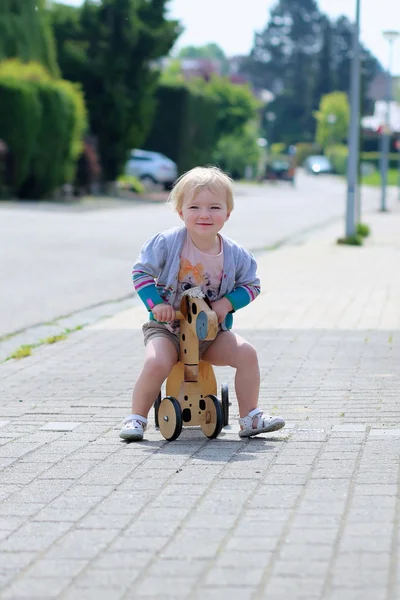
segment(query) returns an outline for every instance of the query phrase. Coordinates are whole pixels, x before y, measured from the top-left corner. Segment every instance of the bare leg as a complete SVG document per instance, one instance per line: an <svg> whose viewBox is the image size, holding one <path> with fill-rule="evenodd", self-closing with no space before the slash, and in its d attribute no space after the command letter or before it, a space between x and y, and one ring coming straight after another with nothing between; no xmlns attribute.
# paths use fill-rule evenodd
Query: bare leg
<svg viewBox="0 0 400 600"><path fill-rule="evenodd" d="M144 364L141 372L134 387L132 397L132 414L137 414L147 418L148 413L156 399L163 383L169 374L178 359L177 353L174 345L168 338L159 336L152 339L146 344Z"/></svg>
<svg viewBox="0 0 400 600"><path fill-rule="evenodd" d="M247 415L258 406L260 383L260 374L257 355L255 348L247 341L231 331L225 331L219 335L203 356L205 360L216 366L230 366L236 369L235 382L235 389L239 407L239 413L241 418Z"/></svg>

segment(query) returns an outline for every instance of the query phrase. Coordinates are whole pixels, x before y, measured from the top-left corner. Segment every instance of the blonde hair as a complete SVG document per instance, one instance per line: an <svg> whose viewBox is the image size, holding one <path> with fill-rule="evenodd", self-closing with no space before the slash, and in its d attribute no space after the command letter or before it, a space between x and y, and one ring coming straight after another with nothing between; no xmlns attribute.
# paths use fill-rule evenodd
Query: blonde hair
<svg viewBox="0 0 400 600"><path fill-rule="evenodd" d="M193 199L202 189L207 189L216 194L225 194L227 208L229 213L233 210L234 206L232 186L232 179L216 166L210 166L206 167L196 167L185 173L177 179L167 201L172 208L180 213L186 195L193 192Z"/></svg>

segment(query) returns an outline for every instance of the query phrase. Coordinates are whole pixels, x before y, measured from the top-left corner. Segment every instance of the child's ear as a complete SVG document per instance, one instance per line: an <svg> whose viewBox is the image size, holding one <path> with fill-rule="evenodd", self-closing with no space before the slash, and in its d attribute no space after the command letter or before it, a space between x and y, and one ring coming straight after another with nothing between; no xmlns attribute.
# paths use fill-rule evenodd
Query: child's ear
<svg viewBox="0 0 400 600"><path fill-rule="evenodd" d="M229 212L228 211L225 222L228 220L229 220L230 216L231 213Z"/></svg>
<svg viewBox="0 0 400 600"><path fill-rule="evenodd" d="M178 211L179 218L180 217L183 221L183 215L182 211Z"/></svg>

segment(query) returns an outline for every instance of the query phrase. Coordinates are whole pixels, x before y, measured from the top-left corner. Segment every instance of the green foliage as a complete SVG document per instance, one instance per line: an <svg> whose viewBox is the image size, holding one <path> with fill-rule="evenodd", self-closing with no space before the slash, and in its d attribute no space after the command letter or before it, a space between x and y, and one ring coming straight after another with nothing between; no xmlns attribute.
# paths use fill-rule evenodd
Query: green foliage
<svg viewBox="0 0 400 600"><path fill-rule="evenodd" d="M346 175L347 171L347 167L348 149L346 145L335 145L329 147L325 150L325 154L332 164L335 172L340 175Z"/></svg>
<svg viewBox="0 0 400 600"><path fill-rule="evenodd" d="M227 57L221 47L215 43L210 43L202 46L195 46L191 45L183 48L179 51L177 57L181 59L189 58L194 59L204 59L220 62L221 74L226 75L229 71L229 65Z"/></svg>
<svg viewBox="0 0 400 600"><path fill-rule="evenodd" d="M24 62L36 61L45 66L49 73L55 76L60 75L56 59L55 45L52 32L45 9L46 0L3 0L0 6L0 61L9 58L18 58Z"/></svg>
<svg viewBox="0 0 400 600"><path fill-rule="evenodd" d="M43 66L37 63L22 63L18 60L11 60L0 63L0 79L8 88L8 95L0 96L0 113L8 117L3 120L0 115L0 135L10 147L12 172L10 187L19 197L41 198L50 194L55 188L72 179L76 162L82 149L82 139L86 124L86 117L83 98L78 89L70 83L52 78ZM13 89L14 98L13 105L5 112L10 101L10 89Z"/></svg>
<svg viewBox="0 0 400 600"><path fill-rule="evenodd" d="M252 92L248 85L238 85L233 83L227 78L213 75L208 82L200 78L195 78L188 83L190 88L203 94L210 98L216 103L218 111L217 128L216 133L218 139L226 135L231 135L242 134L243 127L250 121L256 120L261 104Z"/></svg>
<svg viewBox="0 0 400 600"><path fill-rule="evenodd" d="M369 236L371 232L370 228L367 224L359 223L358 223L356 227L356 234L364 238L368 237Z"/></svg>
<svg viewBox="0 0 400 600"><path fill-rule="evenodd" d="M7 160L8 166L6 172L7 178L3 183L13 194L19 188L27 176L36 145L36 141L42 114L42 109L36 89L26 81L14 79L0 72L0 139L4 140L8 146L9 155Z"/></svg>
<svg viewBox="0 0 400 600"><path fill-rule="evenodd" d="M321 98L319 111L315 111L314 115L317 122L316 139L317 143L324 149L328 146L342 143L347 139L349 122L350 111L347 96L344 92L334 92L325 95Z"/></svg>
<svg viewBox="0 0 400 600"><path fill-rule="evenodd" d="M361 180L361 184L376 187L381 187L381 175L379 171L376 171L363 176ZM390 186L394 186L398 185L399 179L399 173L398 169L391 169L388 171L388 175L387 184Z"/></svg>
<svg viewBox="0 0 400 600"><path fill-rule="evenodd" d="M144 186L140 180L136 177L131 175L121 175L117 181L118 187L122 190L127 190L136 193L143 194L145 190Z"/></svg>
<svg viewBox="0 0 400 600"><path fill-rule="evenodd" d="M57 88L57 84L52 82L40 82L36 81L31 84L37 89L39 100L42 107L42 117L36 141L36 146L28 175L18 192L19 196L25 198L41 198L47 196L64 182L63 171L66 156L70 142L70 129L73 119L73 111L67 97Z"/></svg>
<svg viewBox="0 0 400 600"><path fill-rule="evenodd" d="M253 85L259 89L267 89L273 92L277 98L267 109L276 113L276 121L274 125L274 141L281 141L289 144L301 141L312 141L315 136L315 121L312 117L312 111L317 109L322 96L336 90L348 93L349 88L352 53L353 24L346 16L335 20L329 19L319 8L317 0L277 0L271 10L268 22L255 36L254 44L250 56L242 61L241 72L245 75L249 75ZM379 63L362 44L361 51L363 59L362 90L367 90L374 76L383 69ZM268 137L267 122L263 121L264 137ZM366 102L362 99L363 107Z"/></svg>
<svg viewBox="0 0 400 600"><path fill-rule="evenodd" d="M317 145L313 143L296 143L296 165L302 165L307 158L312 155L316 155L320 154L322 149Z"/></svg>
<svg viewBox="0 0 400 600"><path fill-rule="evenodd" d="M224 51L215 43L211 43L201 46L187 46L181 49L178 53L178 58L200 58L223 61L227 58L226 57Z"/></svg>
<svg viewBox="0 0 400 600"><path fill-rule="evenodd" d="M242 134L222 136L219 140L212 156L213 162L219 165L222 169L230 174L232 178L237 179L243 178L245 174L245 170L247 166L252 166L254 173L258 166L261 155L261 149L257 143L258 134L257 129L253 124L248 124L243 129Z"/></svg>
<svg viewBox="0 0 400 600"><path fill-rule="evenodd" d="M380 169L381 152L363 152L360 156L362 161L373 165L376 169ZM389 164L390 169L397 169L399 165L399 153L390 153L388 156Z"/></svg>
<svg viewBox="0 0 400 600"><path fill-rule="evenodd" d="M286 144L284 143L276 143L271 145L270 150L271 155L278 156L284 153L284 152L286 148Z"/></svg>
<svg viewBox="0 0 400 600"><path fill-rule="evenodd" d="M103 174L105 181L114 181L123 171L130 148L141 146L150 129L155 109L154 95L159 75L151 62L169 53L178 33L177 22L165 20L165 5L168 0L101 0L98 4L86 0L81 8L67 10L57 5L50 10L54 28L60 65L63 74L70 79L81 83L88 107L91 132L97 139Z"/></svg>
<svg viewBox="0 0 400 600"><path fill-rule="evenodd" d="M75 83L65 80L57 80L57 87L68 100L70 106L69 115L69 126L68 135L71 142L68 143L64 159L64 181L72 182L76 173L77 162L83 151L84 144L83 139L88 127L88 116L82 89L80 83Z"/></svg>
<svg viewBox="0 0 400 600"><path fill-rule="evenodd" d="M342 238L337 239L337 244L341 245L358 246L362 246L363 244L363 237L357 234L354 234L354 235Z"/></svg>
<svg viewBox="0 0 400 600"><path fill-rule="evenodd" d="M161 152L176 162L181 173L199 164L205 164L210 162L212 152L215 146L216 137L217 108L214 101L203 94L192 92L185 86L172 85L174 86L159 86L156 96L157 100L157 108L153 126L143 146L147 149Z"/></svg>
<svg viewBox="0 0 400 600"><path fill-rule="evenodd" d="M159 85L185 85L185 77L181 65L181 61L178 59L171 59L171 61L164 67L160 76Z"/></svg>

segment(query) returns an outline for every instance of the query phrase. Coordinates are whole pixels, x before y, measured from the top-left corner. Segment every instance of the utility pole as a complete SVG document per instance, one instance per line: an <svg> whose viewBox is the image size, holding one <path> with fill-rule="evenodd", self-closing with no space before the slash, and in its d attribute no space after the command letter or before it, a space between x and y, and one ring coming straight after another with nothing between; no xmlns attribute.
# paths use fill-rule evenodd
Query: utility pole
<svg viewBox="0 0 400 600"><path fill-rule="evenodd" d="M391 73L393 52L393 44L400 35L399 31L383 31L383 36L389 45L389 57L386 81L387 90L386 95L386 117L383 129L382 139L381 172L381 212L387 212L386 200L387 182L388 168L390 148L391 132L390 111L392 99L392 77Z"/></svg>
<svg viewBox="0 0 400 600"><path fill-rule="evenodd" d="M356 232L355 219L355 205L358 177L359 136L360 104L360 43L359 39L360 31L360 0L356 0L356 20L353 35L353 52L351 68L350 107L349 139L347 179L346 227L346 239L354 236Z"/></svg>

